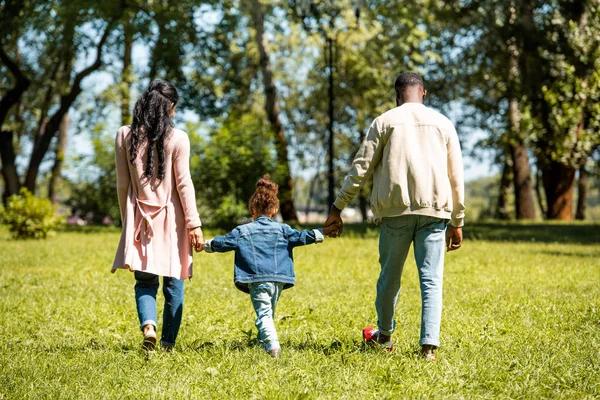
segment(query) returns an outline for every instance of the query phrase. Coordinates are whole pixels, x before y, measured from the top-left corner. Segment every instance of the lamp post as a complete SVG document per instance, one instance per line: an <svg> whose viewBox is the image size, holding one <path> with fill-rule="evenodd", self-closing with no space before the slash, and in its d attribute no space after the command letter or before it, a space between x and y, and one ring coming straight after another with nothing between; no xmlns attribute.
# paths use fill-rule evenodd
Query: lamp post
<svg viewBox="0 0 600 400"><path fill-rule="evenodd" d="M334 187L335 189L334 170L334 107L335 103L334 84L334 74L333 51L335 44L336 46L335 19L340 11L337 9L334 15L329 14L329 23L325 26L321 25L321 21L317 21L317 30L324 36L326 44L328 79L328 96L329 98L328 111L329 122L328 127L328 205L332 205L335 200ZM296 12L302 19L306 30L310 30L305 21L317 7L312 0L296 0ZM360 0L352 0L352 8L358 21L360 14ZM333 0L329 3L335 3Z"/></svg>

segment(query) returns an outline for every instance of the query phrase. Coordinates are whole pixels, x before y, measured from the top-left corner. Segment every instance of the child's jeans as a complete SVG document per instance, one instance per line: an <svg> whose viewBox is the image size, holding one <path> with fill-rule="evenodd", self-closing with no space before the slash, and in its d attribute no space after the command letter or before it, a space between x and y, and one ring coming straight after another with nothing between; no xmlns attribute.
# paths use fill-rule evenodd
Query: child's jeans
<svg viewBox="0 0 600 400"><path fill-rule="evenodd" d="M445 235L447 220L427 216L415 215L407 215L395 217L384 218L382 222L379 245L381 271L377 284L377 291L376 306L378 317L378 328L383 334L391 335L395 329L396 323L394 319L395 310L400 290L400 282L404 264L412 243L421 288L422 307L420 345L431 345L439 347L440 343L440 330L442 306L442 296L445 244Z"/></svg>
<svg viewBox="0 0 600 400"><path fill-rule="evenodd" d="M249 284L250 295L253 306L257 315L256 323L255 324L258 330L258 340L262 347L267 351L280 348L278 337L274 324L274 316L277 302L285 284L277 282L257 282Z"/></svg>
<svg viewBox="0 0 600 400"><path fill-rule="evenodd" d="M166 347L171 347L175 345L182 318L184 294L184 280L180 280L175 278L163 277L163 292L165 300L163 315L163 322L161 344ZM157 328L157 314L156 297L159 284L159 277L156 275L139 271L135 271L134 275L136 280L135 289L135 295L138 314L141 328L149 324L153 325Z"/></svg>

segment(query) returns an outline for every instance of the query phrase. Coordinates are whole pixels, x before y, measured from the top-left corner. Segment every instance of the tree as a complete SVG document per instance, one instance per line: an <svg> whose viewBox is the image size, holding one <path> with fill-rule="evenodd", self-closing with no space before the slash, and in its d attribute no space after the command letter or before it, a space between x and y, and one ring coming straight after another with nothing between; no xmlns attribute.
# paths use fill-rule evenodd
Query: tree
<svg viewBox="0 0 600 400"><path fill-rule="evenodd" d="M600 127L598 102L600 98L600 76L598 72L600 52L600 9L596 2L566 2L552 1L542 5L526 0L520 4L520 25L522 30L523 50L520 62L524 73L525 91L537 128L534 136L535 150L538 168L541 172L547 205L546 216L550 219L570 220L573 216L573 190L577 170L587 162L593 148L599 141L597 132Z"/></svg>
<svg viewBox="0 0 600 400"><path fill-rule="evenodd" d="M532 219L536 217L527 145L529 141L527 104L523 101L522 74L519 58L522 47L515 2L510 0L500 1L479 0L466 3L455 2L435 4L436 23L432 25L434 33L433 46L442 54L441 61L432 65L435 101L449 110L458 103L463 109L459 129L468 127L489 132L490 138L479 142L480 147L493 150L497 155L496 159L502 162L503 170L499 195L505 197L507 180L511 176L514 189L516 219ZM499 199L499 210L505 209L506 197ZM506 170L509 165L512 171Z"/></svg>
<svg viewBox="0 0 600 400"><path fill-rule="evenodd" d="M58 139L56 143L55 156L53 167L52 166L48 190L48 196L52 203L54 204L58 203L58 197L59 187L62 181L62 177L61 175L64 162L68 136L68 133L70 122L68 113L63 116L59 130Z"/></svg>
<svg viewBox="0 0 600 400"><path fill-rule="evenodd" d="M255 184L266 172L275 170L277 161L273 156L274 142L270 126L265 124L261 116L250 114L232 114L220 124L219 128L211 131L209 140L201 140L194 133L194 129L191 125L187 129L192 139L192 154L191 167L194 184L201 207L201 218L209 224L231 229L244 218L249 218L248 202L255 189Z"/></svg>
<svg viewBox="0 0 600 400"><path fill-rule="evenodd" d="M19 53L17 44L23 25L23 20L20 16L26 13L24 3L18 0L5 1L0 10L0 59L6 70L12 74L14 82L10 89L4 91L4 84L8 83L3 81L2 99L0 101L0 158L2 162L2 174L5 184L5 188L2 198L4 203L10 195L19 193L20 183L15 162L16 154L14 147L15 133L9 126L4 130L10 112L20 101L24 92L29 88L31 81L21 69L18 64ZM11 58L7 51L7 47L16 48L16 59Z"/></svg>
<svg viewBox="0 0 600 400"><path fill-rule="evenodd" d="M298 31L294 23L282 36L285 44L299 39L298 51L305 56L302 62L308 65L306 78L300 72L288 75L285 86L291 89L284 96L285 113L296 133L295 144L299 158L309 167L322 163L321 155L328 135L327 127L330 122L329 98L333 94L333 128L335 140L335 182L341 182L370 122L381 113L395 107L394 81L399 73L406 70L423 70L423 65L437 57L434 53L423 47L428 38L425 28L431 15L418 3L395 1L382 1L362 2L360 9L353 8L354 2L349 0L336 2L313 2L310 12L300 20L305 29ZM366 220L367 211L366 188L355 201ZM328 38L332 41L333 91L330 93L329 48ZM279 70L294 68L293 64L279 65ZM294 83L293 79L304 79L300 84Z"/></svg>
<svg viewBox="0 0 600 400"><path fill-rule="evenodd" d="M14 77L24 76L23 69L35 76L36 86L41 86L46 90L32 91L26 103L27 108L25 112L28 121L39 120L37 127L33 127L30 121L21 125L20 137L28 136L33 146L23 184L31 193L35 191L41 164L58 132L63 119L82 91L82 81L103 66L102 55L107 41L124 8L123 3L117 7L105 5L103 7L90 0L64 3L58 0L46 2L40 5L24 2L8 2L2 10L3 27L11 15L16 14L23 19L19 24L8 24L8 31L3 33L2 45L7 38L13 40L15 48L22 44L32 50L28 54L28 65L22 67L10 62L9 58L2 57L3 63L12 69ZM17 154L15 150L15 141L3 134L2 145L3 165L8 167L3 175L5 180L5 197L21 185L21 179L12 171L11 164ZM73 71L74 58L84 49L88 48L92 43L96 53L93 62L78 72ZM90 24L102 32L96 43L91 42L85 31L76 29L85 24ZM56 41L42 41L40 46L36 46L38 38L35 32L43 32L47 35L56 37ZM28 7L22 9L18 6L23 4ZM5 116L0 122L6 123ZM2 49L1 54L8 54Z"/></svg>
<svg viewBox="0 0 600 400"><path fill-rule="evenodd" d="M264 14L263 7L260 0L251 0L251 10L255 31L255 39L259 52L259 56L265 95L265 111L273 131L278 164L277 168L279 179L283 183L279 185L280 209L282 217L285 221L298 221L294 204L293 188L294 186L290 171L288 153L288 143L283 128L279 113L280 113L276 86L273 80L273 74L270 59L269 61L270 54L267 40L264 34Z"/></svg>

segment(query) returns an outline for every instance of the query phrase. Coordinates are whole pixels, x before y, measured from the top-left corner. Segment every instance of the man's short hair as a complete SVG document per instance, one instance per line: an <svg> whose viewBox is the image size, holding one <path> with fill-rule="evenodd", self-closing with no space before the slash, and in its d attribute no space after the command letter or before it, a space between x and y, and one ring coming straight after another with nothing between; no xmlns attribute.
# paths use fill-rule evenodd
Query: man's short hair
<svg viewBox="0 0 600 400"><path fill-rule="evenodd" d="M404 89L413 86L419 86L424 87L424 83L423 80L419 74L412 72L402 72L397 78L394 85L395 91L400 94Z"/></svg>

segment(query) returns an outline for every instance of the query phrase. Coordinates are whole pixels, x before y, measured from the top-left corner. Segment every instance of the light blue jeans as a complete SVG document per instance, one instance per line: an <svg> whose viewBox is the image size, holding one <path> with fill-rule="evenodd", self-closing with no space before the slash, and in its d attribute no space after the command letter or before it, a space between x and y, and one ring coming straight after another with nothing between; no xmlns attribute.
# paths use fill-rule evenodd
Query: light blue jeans
<svg viewBox="0 0 600 400"><path fill-rule="evenodd" d="M273 282L257 282L255 283L250 283L249 286L251 300L257 316L255 325L258 330L258 340L262 347L267 351L280 348L278 337L274 324L274 316L277 303L285 283Z"/></svg>
<svg viewBox="0 0 600 400"><path fill-rule="evenodd" d="M378 328L384 335L390 335L394 332L396 325L394 314L400 290L400 284L403 267L412 243L414 243L414 252L420 283L422 306L420 340L419 345L431 345L439 347L440 343L440 331L442 304L443 273L445 249L445 235L447 220L432 217L415 215L384 218L382 222L379 245L381 271L377 284L377 295L375 304L378 316Z"/></svg>
<svg viewBox="0 0 600 400"><path fill-rule="evenodd" d="M171 347L175 345L182 318L184 294L184 280L180 280L175 278L163 277L163 293L165 301L163 313L163 322L161 344L166 347ZM136 279L135 290L136 305L141 329L146 325L151 324L157 327L157 312L156 297L159 284L159 277L156 275L136 270L134 274Z"/></svg>

